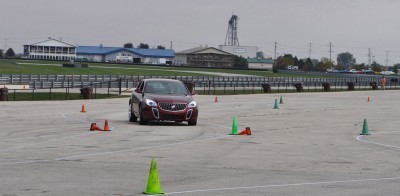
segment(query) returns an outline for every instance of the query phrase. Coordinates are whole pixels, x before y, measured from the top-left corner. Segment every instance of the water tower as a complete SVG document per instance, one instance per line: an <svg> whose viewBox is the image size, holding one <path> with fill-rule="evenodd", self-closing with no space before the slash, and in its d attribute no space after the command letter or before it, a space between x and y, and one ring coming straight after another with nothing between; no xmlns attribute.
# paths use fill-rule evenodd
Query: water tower
<svg viewBox="0 0 400 196"><path fill-rule="evenodd" d="M238 24L238 20L239 20L238 16L234 15L233 14L229 21L228 26L228 28L225 41L225 45L232 46L239 46L239 41L237 36Z"/></svg>

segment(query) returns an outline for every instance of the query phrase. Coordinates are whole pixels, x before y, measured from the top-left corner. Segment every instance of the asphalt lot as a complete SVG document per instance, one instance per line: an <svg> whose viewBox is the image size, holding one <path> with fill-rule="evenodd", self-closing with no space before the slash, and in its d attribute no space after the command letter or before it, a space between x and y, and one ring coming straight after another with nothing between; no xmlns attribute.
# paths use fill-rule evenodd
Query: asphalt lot
<svg viewBox="0 0 400 196"><path fill-rule="evenodd" d="M145 126L127 121L128 98L84 101L87 113L80 113L82 101L0 102L0 195L141 195L146 189L151 159L156 158L162 188L167 194L176 195L398 195L400 188L400 132L399 127L400 91L384 91L269 94L255 95L218 96L218 102L214 102L215 96L196 96L200 109L198 126L189 126L185 123L151 123ZM251 136L229 136L234 115L236 115L240 131L249 126L253 132ZM112 132L89 132L91 121L102 127L106 118ZM359 137L365 117L372 135ZM275 99L279 99L282 94L284 104L279 104L279 109L273 109ZM366 102L369 95L372 102Z"/></svg>

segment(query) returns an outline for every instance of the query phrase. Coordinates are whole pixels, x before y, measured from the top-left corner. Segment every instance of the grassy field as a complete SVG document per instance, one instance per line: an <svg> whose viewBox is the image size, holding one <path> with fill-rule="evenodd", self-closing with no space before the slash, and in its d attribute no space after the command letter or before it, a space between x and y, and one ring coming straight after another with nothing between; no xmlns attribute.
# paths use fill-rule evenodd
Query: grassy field
<svg viewBox="0 0 400 196"><path fill-rule="evenodd" d="M26 93L16 92L18 93L9 92L8 97L10 102L11 101L38 101L59 100L78 100L83 99L83 98L80 93L69 93L69 94L57 92L38 92L33 93L25 92ZM123 95L109 94L111 95L105 94L98 94L94 95L93 93L93 99L98 99L115 98L128 97L130 96Z"/></svg>
<svg viewBox="0 0 400 196"><path fill-rule="evenodd" d="M79 75L83 74L104 75L122 75L163 76L198 76L215 75L210 73L217 73L240 74L252 76L279 77L311 77L309 76L300 76L302 75L272 73L271 71L255 70L222 69L202 68L180 67L157 66L147 65L119 64L87 63L91 68L67 68L60 66L67 62L57 61L47 61L25 60L10 60L0 59L0 74L72 74Z"/></svg>

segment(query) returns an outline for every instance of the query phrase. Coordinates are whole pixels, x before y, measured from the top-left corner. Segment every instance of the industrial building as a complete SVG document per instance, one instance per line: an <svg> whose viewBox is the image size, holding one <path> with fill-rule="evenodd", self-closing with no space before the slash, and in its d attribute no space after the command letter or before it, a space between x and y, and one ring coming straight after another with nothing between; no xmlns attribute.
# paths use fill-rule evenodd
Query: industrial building
<svg viewBox="0 0 400 196"><path fill-rule="evenodd" d="M49 39L43 41L37 42L23 46L23 53L25 58L34 59L58 60L68 60L75 59L76 57L76 46L62 41L50 38L47 38Z"/></svg>
<svg viewBox="0 0 400 196"><path fill-rule="evenodd" d="M170 49L150 49L134 48L112 47L104 47L102 45L98 46L77 46L77 59L84 59L89 61L102 62L118 62L133 63L156 64L172 64L172 60L174 59L175 55L174 50Z"/></svg>
<svg viewBox="0 0 400 196"><path fill-rule="evenodd" d="M248 68L251 69L259 69L272 70L273 68L273 66L274 60L270 59L264 59L251 58L247 59L248 64Z"/></svg>
<svg viewBox="0 0 400 196"><path fill-rule="evenodd" d="M223 51L213 47L203 47L198 47L186 50L176 53L175 58L173 62L174 65L181 65L199 67L220 67L229 68L233 67L234 55L230 53Z"/></svg>

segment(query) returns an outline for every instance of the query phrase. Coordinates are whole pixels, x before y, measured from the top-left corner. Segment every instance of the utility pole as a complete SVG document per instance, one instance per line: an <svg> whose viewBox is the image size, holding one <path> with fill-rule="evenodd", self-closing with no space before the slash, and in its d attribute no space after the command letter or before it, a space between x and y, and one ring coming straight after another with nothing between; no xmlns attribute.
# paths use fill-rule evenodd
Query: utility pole
<svg viewBox="0 0 400 196"><path fill-rule="evenodd" d="M5 40L5 46L4 51L7 51L7 38L3 39Z"/></svg>
<svg viewBox="0 0 400 196"><path fill-rule="evenodd" d="M277 42L273 43L275 44L274 48L275 58L274 58L276 61L277 57Z"/></svg>
<svg viewBox="0 0 400 196"><path fill-rule="evenodd" d="M311 55L312 47L312 43L309 43L309 57L311 60Z"/></svg>
<svg viewBox="0 0 400 196"><path fill-rule="evenodd" d="M369 50L368 55L368 65L370 68L371 64L371 55L372 57L371 53L371 49L369 47L368 52Z"/></svg>
<svg viewBox="0 0 400 196"><path fill-rule="evenodd" d="M332 62L331 56L332 52L332 43L330 41L329 46L330 50L329 48L330 57L330 62Z"/></svg>
<svg viewBox="0 0 400 196"><path fill-rule="evenodd" d="M172 49L173 43L171 40L170 45L170 49Z"/></svg>
<svg viewBox="0 0 400 196"><path fill-rule="evenodd" d="M389 53L389 50L386 50L386 64L387 68L389 65L389 61L388 57Z"/></svg>

